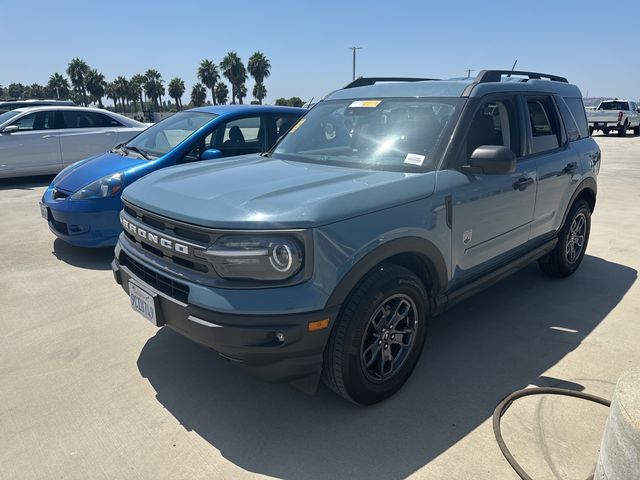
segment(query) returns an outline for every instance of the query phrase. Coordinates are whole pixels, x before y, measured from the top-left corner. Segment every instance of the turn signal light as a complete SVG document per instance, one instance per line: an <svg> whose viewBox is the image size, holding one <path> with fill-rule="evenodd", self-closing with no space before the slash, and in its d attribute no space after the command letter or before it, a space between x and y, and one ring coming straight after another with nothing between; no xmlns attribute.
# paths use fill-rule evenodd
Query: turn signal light
<svg viewBox="0 0 640 480"><path fill-rule="evenodd" d="M315 331L327 328L329 325L329 319L324 319L322 320L310 322L308 324L308 331Z"/></svg>

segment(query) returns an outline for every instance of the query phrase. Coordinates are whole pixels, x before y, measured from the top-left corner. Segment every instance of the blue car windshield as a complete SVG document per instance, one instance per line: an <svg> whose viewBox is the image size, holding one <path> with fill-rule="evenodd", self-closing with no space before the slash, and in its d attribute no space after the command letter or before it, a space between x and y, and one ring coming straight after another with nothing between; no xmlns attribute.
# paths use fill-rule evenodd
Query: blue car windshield
<svg viewBox="0 0 640 480"><path fill-rule="evenodd" d="M190 111L186 111L177 113L168 118L161 121L147 129L135 137L123 147L137 150L150 158L156 158L164 155L190 136L197 130L218 116L213 113Z"/></svg>
<svg viewBox="0 0 640 480"><path fill-rule="evenodd" d="M273 157L293 160L327 164L335 164L363 168L379 168L403 171L428 170L436 168L438 155L437 151L454 116L462 103L462 99L444 98L385 98L379 99L327 101L317 105L295 125L277 146L273 153Z"/></svg>

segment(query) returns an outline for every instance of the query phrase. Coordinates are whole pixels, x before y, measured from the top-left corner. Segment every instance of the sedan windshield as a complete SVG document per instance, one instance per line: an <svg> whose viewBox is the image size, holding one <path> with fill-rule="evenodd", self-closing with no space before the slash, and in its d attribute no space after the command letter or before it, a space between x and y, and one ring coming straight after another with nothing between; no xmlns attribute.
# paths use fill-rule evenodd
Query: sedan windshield
<svg viewBox="0 0 640 480"><path fill-rule="evenodd" d="M330 164L341 164L363 168L379 168L397 170L434 169L436 164L436 150L459 104L461 99L436 98L412 99L393 98L393 99L326 101L317 105L293 127L273 152L273 156L288 159Z"/></svg>
<svg viewBox="0 0 640 480"><path fill-rule="evenodd" d="M189 137L197 130L218 116L212 113L187 111L178 113L152 126L140 134L124 145L124 149L129 149L142 155L149 158L156 158L166 154L183 141Z"/></svg>
<svg viewBox="0 0 640 480"><path fill-rule="evenodd" d="M14 117L20 113L21 112L12 111L8 111L0 114L0 125L4 124L6 121Z"/></svg>

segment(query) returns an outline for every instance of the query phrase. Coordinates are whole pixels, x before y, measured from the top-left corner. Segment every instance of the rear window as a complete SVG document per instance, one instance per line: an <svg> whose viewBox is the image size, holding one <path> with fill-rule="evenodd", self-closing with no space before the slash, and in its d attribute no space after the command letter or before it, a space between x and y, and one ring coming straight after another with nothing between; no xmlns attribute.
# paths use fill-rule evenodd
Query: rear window
<svg viewBox="0 0 640 480"><path fill-rule="evenodd" d="M572 114L580 133L580 138L585 138L589 137L588 124L586 116L586 112L581 98L565 98L564 99Z"/></svg>
<svg viewBox="0 0 640 480"><path fill-rule="evenodd" d="M598 108L600 110L629 110L629 103L627 102L613 101L609 101L605 102L602 102Z"/></svg>

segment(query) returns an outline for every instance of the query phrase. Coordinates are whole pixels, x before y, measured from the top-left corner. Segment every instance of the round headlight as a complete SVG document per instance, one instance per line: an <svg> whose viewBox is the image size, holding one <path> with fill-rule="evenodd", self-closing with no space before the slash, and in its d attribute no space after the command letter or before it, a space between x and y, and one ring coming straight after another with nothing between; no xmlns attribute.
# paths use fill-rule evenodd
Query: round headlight
<svg viewBox="0 0 640 480"><path fill-rule="evenodd" d="M284 273L291 269L293 262L293 258L290 246L284 243L278 244L272 247L270 262L274 269Z"/></svg>

